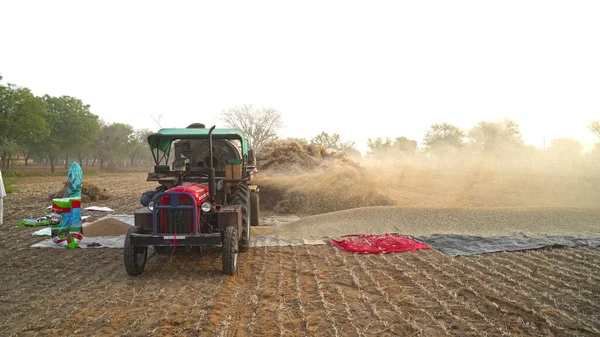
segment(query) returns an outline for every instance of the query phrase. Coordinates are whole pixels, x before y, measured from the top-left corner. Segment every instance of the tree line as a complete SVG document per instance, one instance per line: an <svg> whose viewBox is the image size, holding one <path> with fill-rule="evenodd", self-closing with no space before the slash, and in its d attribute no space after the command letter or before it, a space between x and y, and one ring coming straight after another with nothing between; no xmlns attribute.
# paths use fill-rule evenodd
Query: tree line
<svg viewBox="0 0 600 337"><path fill-rule="evenodd" d="M527 155L536 150L533 146L525 144L518 123L510 119L501 119L494 121L481 121L468 130L463 130L457 126L449 123L432 124L426 131L419 147L419 141L405 137L368 139L366 157L380 159L401 158L405 156L447 157L463 153L479 154L502 159L511 158L521 155ZM223 112L221 118L228 126L243 129L249 136L249 142L258 152L266 145L275 141L279 144L283 141L297 143L303 146L316 145L331 153L345 153L352 158L358 158L363 156L355 148L356 143L342 141L341 136L335 133L331 134L324 131L311 138L296 138L278 139L277 132L283 124L280 113L272 108L262 108L256 109L249 105L243 105L231 108ZM571 160L580 157L583 147L581 143L571 138L558 138L550 141L547 148L542 149L559 160ZM588 129L600 139L600 120L590 122ZM600 143L597 143L592 155L600 158Z"/></svg>
<svg viewBox="0 0 600 337"><path fill-rule="evenodd" d="M481 121L469 130L465 131L458 127L448 123L434 124L426 131L422 143L424 147L418 148L417 140L411 140L405 137L400 137L393 140L388 138L384 140L380 138L368 140L368 157L380 157L393 152L409 155L413 155L418 153L429 156L451 156L460 152L475 153L498 158L509 158L533 151L535 147L525 144L518 123L510 119L501 119L496 121ZM574 158L580 156L583 148L582 143L570 138L558 138L550 141L548 145L543 150L559 158ZM589 130L600 138L600 121L593 121L587 126ZM600 154L600 143L597 143L593 152Z"/></svg>
<svg viewBox="0 0 600 337"><path fill-rule="evenodd" d="M461 153L472 153L501 158L509 158L535 149L535 147L525 144L518 124L510 119L502 119L497 121L481 121L468 131L464 131L458 127L448 123L434 124L426 131L420 148L418 141L403 136L393 139L380 137L373 139L368 139L366 157L378 159L396 156L410 156L421 155L431 157L446 157ZM303 145L311 144L320 146L331 153L345 152L351 156L360 156L359 152L354 148L355 142L343 142L339 134L330 134L324 131L312 138L289 138L285 140ZM570 138L559 138L551 140L544 150L561 158L570 159L580 156L583 148L580 142ZM597 135L600 140L600 121L593 121L588 127L590 131ZM592 153L600 157L600 142L595 147Z"/></svg>
<svg viewBox="0 0 600 337"><path fill-rule="evenodd" d="M0 168L9 169L11 162L18 158L22 157L26 166L32 161L50 166L53 174L58 162L64 159L65 167L69 165L69 159L78 161L83 166L97 166L102 170L125 166L132 166L143 160L151 160L151 155L147 147L146 138L150 130L135 130L131 125L120 123L106 123L90 111L90 106L78 98L64 95L57 97L48 95L36 96L28 88L10 84L0 84Z"/></svg>
<svg viewBox="0 0 600 337"><path fill-rule="evenodd" d="M77 160L84 166L96 166L103 170L130 167L153 160L146 140L151 131L147 129L136 130L131 125L120 123L106 123L90 111L90 107L77 98L65 95L57 97L48 95L36 96L27 88L11 84L0 84L0 168L8 169L14 159L22 156L26 166L31 160L50 166L53 173L60 159L67 167L71 158ZM510 118L496 121L481 121L467 131L448 123L434 124L426 131L422 141L423 146L419 147L417 141L406 137L368 139L366 156L373 158L387 158L401 155L450 156L460 152L474 152L497 157L505 157L533 148L524 143L519 125ZM281 139L276 134L283 125L281 113L273 108L254 108L250 105L241 105L222 111L220 118L227 126L241 129L246 132L250 146L258 153L265 144ZM355 142L342 141L340 134L323 132L311 138L289 138L284 140L296 142L302 145L316 145L331 153L345 153L351 157L361 157L361 153L354 148ZM556 155L565 158L581 155L582 144L570 138L553 139L548 149ZM600 139L600 119L589 124L588 129ZM600 147L597 143L594 153L600 153Z"/></svg>

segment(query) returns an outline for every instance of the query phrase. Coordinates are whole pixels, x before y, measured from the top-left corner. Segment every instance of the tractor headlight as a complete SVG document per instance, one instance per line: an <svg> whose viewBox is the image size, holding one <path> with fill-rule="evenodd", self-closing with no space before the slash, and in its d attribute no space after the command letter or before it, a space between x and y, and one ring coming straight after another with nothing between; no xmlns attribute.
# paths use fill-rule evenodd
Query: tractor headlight
<svg viewBox="0 0 600 337"><path fill-rule="evenodd" d="M153 211L154 206L154 202L152 200L148 205L148 209L151 211Z"/></svg>
<svg viewBox="0 0 600 337"><path fill-rule="evenodd" d="M206 213L210 211L212 207L212 204L208 202L204 202L201 206L201 208L202 212Z"/></svg>

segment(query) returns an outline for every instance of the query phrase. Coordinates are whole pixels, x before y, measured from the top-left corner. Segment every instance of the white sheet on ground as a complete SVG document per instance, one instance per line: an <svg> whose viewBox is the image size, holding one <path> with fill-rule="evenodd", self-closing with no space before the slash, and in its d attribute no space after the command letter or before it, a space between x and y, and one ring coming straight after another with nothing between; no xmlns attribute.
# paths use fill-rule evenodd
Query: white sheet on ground
<svg viewBox="0 0 600 337"><path fill-rule="evenodd" d="M79 248L123 248L125 240L125 235L118 236L91 237L84 237L79 243ZM37 248L56 248L65 249L64 247L60 247L50 239L48 239L30 246ZM98 243L100 246L87 246L94 243Z"/></svg>
<svg viewBox="0 0 600 337"><path fill-rule="evenodd" d="M128 224L132 226L135 224L134 215L120 214L109 214L97 220L98 221L104 219L110 218L115 219Z"/></svg>
<svg viewBox="0 0 600 337"><path fill-rule="evenodd" d="M112 212L115 210L110 209L112 208L97 206L89 206L91 207L86 207L85 210L92 211Z"/></svg>
<svg viewBox="0 0 600 337"><path fill-rule="evenodd" d="M46 228L41 229L32 233L32 235L37 236L50 236L51 234L51 229L50 227L46 227Z"/></svg>
<svg viewBox="0 0 600 337"><path fill-rule="evenodd" d="M257 237L251 237L250 247L259 247L282 246L310 245L318 245L325 244L325 240L316 240L294 239L280 239L275 236L255 236Z"/></svg>
<svg viewBox="0 0 600 337"><path fill-rule="evenodd" d="M324 240L304 240L300 239L296 240L281 240L274 236L259 236L251 238L251 247L289 246L304 245L316 245L325 244ZM82 248L124 248L125 235L120 235L122 236L85 237L80 241L79 246ZM56 244L50 239L48 239L30 246L32 247L41 248L58 248L65 249ZM97 243L101 246L87 246L93 243Z"/></svg>
<svg viewBox="0 0 600 337"><path fill-rule="evenodd" d="M325 244L324 240L287 239L287 240L280 239L275 236L255 236L251 238L250 247L256 247L310 245L316 245ZM125 239L125 235L117 236L109 236L85 237L85 226L93 223L83 223L84 231L84 237L80 242L79 246L82 248L123 248ZM110 214L97 220L97 221L108 218L112 218L134 226L134 215L118 214ZM49 239L32 245L32 247L45 248L62 248L55 244L52 240ZM45 228L34 233L34 235L50 235L50 228ZM87 244L97 243L101 246L96 246L88 247ZM294 217L290 217L290 219L294 219ZM42 234L47 232L47 234ZM40 234L35 234L39 232Z"/></svg>

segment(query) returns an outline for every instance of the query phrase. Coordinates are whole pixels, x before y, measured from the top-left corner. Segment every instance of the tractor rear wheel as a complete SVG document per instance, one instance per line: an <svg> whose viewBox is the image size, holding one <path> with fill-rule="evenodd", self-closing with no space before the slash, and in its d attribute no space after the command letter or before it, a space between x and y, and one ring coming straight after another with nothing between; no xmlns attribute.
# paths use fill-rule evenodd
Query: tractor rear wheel
<svg viewBox="0 0 600 337"><path fill-rule="evenodd" d="M240 185L231 192L231 198L230 205L240 205L242 213L242 234L239 241L239 252L246 252L249 250L250 240L250 221L251 215L250 198L250 194L248 188L244 185Z"/></svg>
<svg viewBox="0 0 600 337"><path fill-rule="evenodd" d="M228 275L234 275L236 271L237 267L238 247L238 238L237 229L232 226L226 228L222 248L222 256L223 272Z"/></svg>
<svg viewBox="0 0 600 337"><path fill-rule="evenodd" d="M253 226L259 226L260 214L259 198L259 194L257 193L251 193L250 196L251 214L250 225Z"/></svg>
<svg viewBox="0 0 600 337"><path fill-rule="evenodd" d="M147 247L133 246L130 239L131 234L138 233L142 232L143 228L134 226L130 228L126 237L124 247L124 262L127 273L132 276L137 276L141 274L144 270L147 259Z"/></svg>

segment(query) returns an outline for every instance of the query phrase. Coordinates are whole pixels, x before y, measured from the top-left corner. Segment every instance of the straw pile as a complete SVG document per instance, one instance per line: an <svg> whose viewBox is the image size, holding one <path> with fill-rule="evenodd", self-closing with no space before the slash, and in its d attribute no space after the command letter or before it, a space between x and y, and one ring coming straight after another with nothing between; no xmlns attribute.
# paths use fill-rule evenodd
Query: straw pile
<svg viewBox="0 0 600 337"><path fill-rule="evenodd" d="M87 182L82 182L82 192L81 199L82 197L82 202L86 203L91 201L106 200L110 197L101 189L95 185ZM68 187L69 183L65 181L63 188L55 193L51 194L49 199L60 198L64 198L67 194Z"/></svg>

